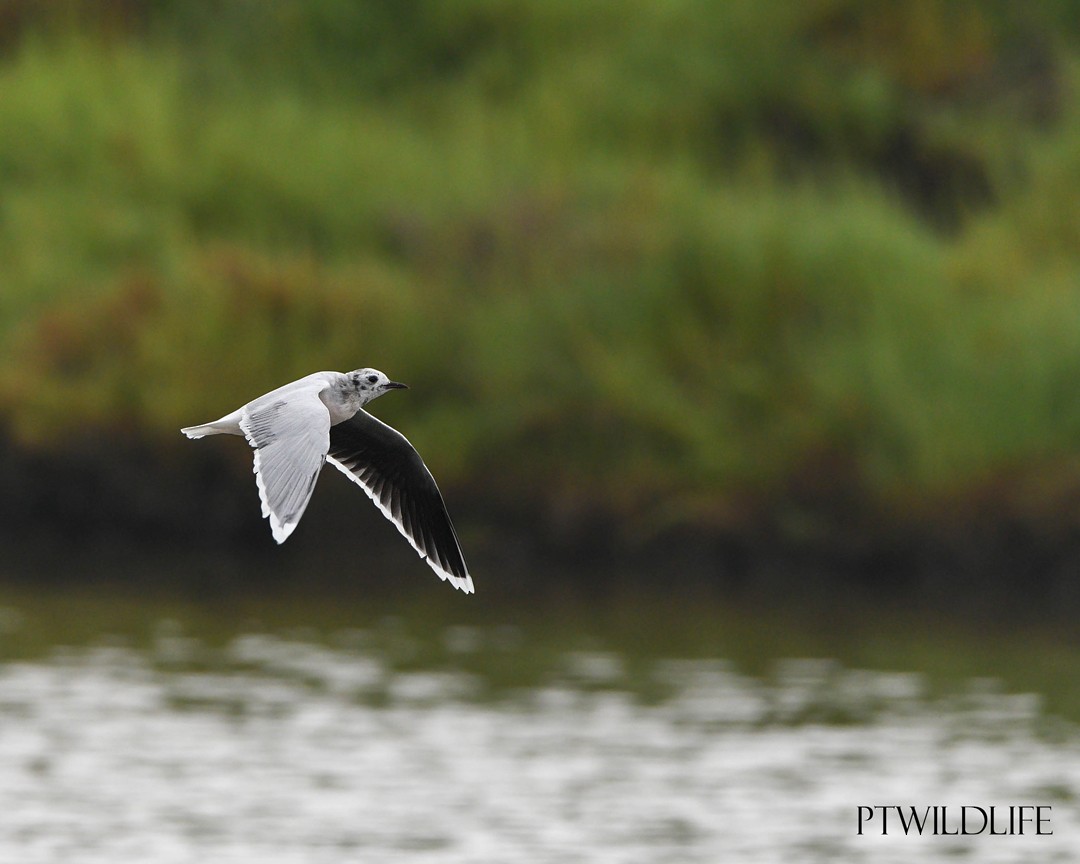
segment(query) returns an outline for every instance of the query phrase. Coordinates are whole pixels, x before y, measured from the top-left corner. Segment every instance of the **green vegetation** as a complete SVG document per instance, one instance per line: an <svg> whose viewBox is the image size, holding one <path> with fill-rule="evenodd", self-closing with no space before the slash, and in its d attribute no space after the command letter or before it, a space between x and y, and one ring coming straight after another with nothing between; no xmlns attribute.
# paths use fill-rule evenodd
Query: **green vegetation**
<svg viewBox="0 0 1080 864"><path fill-rule="evenodd" d="M470 487L479 500L571 501L624 521L630 534L689 526L732 532L769 518L795 538L833 530L814 515L822 507L918 524L980 501L1034 524L1051 518L1080 484L1080 333L1080 110L1071 95L1080 74L1080 17L1071 3L945 2L607 2L424 0L408 2L118 3L9 4L0 74L0 423L24 449L50 447L71 426L172 447L178 426L216 416L249 396L316 369L379 365L423 394L379 411L402 422L448 486Z"/></svg>

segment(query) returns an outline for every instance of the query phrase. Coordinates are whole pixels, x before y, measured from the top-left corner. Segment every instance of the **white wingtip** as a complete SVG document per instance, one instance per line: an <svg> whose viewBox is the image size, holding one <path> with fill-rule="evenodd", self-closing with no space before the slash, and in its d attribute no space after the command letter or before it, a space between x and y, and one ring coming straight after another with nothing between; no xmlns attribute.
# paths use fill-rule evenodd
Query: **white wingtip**
<svg viewBox="0 0 1080 864"><path fill-rule="evenodd" d="M279 545L285 542L297 526L298 522L289 523L283 524L278 521L276 517L270 514L270 522L273 538Z"/></svg>
<svg viewBox="0 0 1080 864"><path fill-rule="evenodd" d="M458 577L446 571L439 567L428 557L421 555L422 560L429 565L439 578L450 583L455 588L467 594L474 594L475 591L471 576L467 574L464 578Z"/></svg>
<svg viewBox="0 0 1080 864"><path fill-rule="evenodd" d="M202 426L198 426L194 427L187 427L180 430L184 435L190 439L196 439L204 437L207 434L206 427Z"/></svg>
<svg viewBox="0 0 1080 864"><path fill-rule="evenodd" d="M439 577L464 593L469 594L475 593L473 582L470 574L467 574L463 577L458 577L436 566L430 558L424 558L425 562L434 570Z"/></svg>

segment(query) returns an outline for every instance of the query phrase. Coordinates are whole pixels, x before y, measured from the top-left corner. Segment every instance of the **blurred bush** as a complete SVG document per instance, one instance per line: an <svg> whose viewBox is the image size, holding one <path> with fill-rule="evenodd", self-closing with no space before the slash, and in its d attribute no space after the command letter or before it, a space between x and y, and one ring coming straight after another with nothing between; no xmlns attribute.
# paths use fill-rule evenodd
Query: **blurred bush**
<svg viewBox="0 0 1080 864"><path fill-rule="evenodd" d="M131 434L167 448L181 425L206 420L279 383L317 369L377 365L422 393L391 408L446 483L472 487L479 497L613 513L636 535L686 525L737 531L765 519L791 535L832 531L853 515L932 521L977 499L1038 522L1077 489L1079 257L1080 119L1074 102L1080 17L1072 3L733 0L725 3L448 0L220 0L33 3L0 3L0 259L0 419L23 448L53 447L72 428Z"/></svg>

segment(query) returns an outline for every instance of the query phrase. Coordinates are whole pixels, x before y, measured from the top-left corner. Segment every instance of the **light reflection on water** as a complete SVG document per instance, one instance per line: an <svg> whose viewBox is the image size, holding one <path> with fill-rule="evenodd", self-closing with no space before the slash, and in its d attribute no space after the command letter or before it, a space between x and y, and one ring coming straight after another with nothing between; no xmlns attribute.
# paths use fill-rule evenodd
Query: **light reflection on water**
<svg viewBox="0 0 1080 864"><path fill-rule="evenodd" d="M478 676L460 671L399 672L365 647L364 633L344 634L333 646L256 634L235 638L215 664L201 664L202 645L166 628L152 653L120 646L61 651L46 660L0 666L0 862L431 862L854 862L1075 860L1080 849L1080 817L1074 799L1080 783L1080 752L1073 727L1041 718L1035 697L996 694L991 682L974 682L965 695L931 700L918 676L846 670L832 661L794 660L779 664L768 681L741 675L724 661L658 660L650 671L666 698L645 701L624 688L624 661L612 653L567 654L561 676L547 685L488 699ZM855 814L859 804L1020 804L1052 804L1053 837L856 837ZM476 632L456 627L445 636L449 651L476 651Z"/></svg>

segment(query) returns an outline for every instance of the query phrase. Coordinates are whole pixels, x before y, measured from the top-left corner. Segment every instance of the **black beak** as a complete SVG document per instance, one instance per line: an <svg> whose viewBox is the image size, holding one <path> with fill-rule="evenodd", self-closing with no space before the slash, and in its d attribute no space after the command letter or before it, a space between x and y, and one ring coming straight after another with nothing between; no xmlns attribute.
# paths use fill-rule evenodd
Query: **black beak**
<svg viewBox="0 0 1080 864"><path fill-rule="evenodd" d="M385 389L408 389L408 385L399 382L389 381L384 385Z"/></svg>

